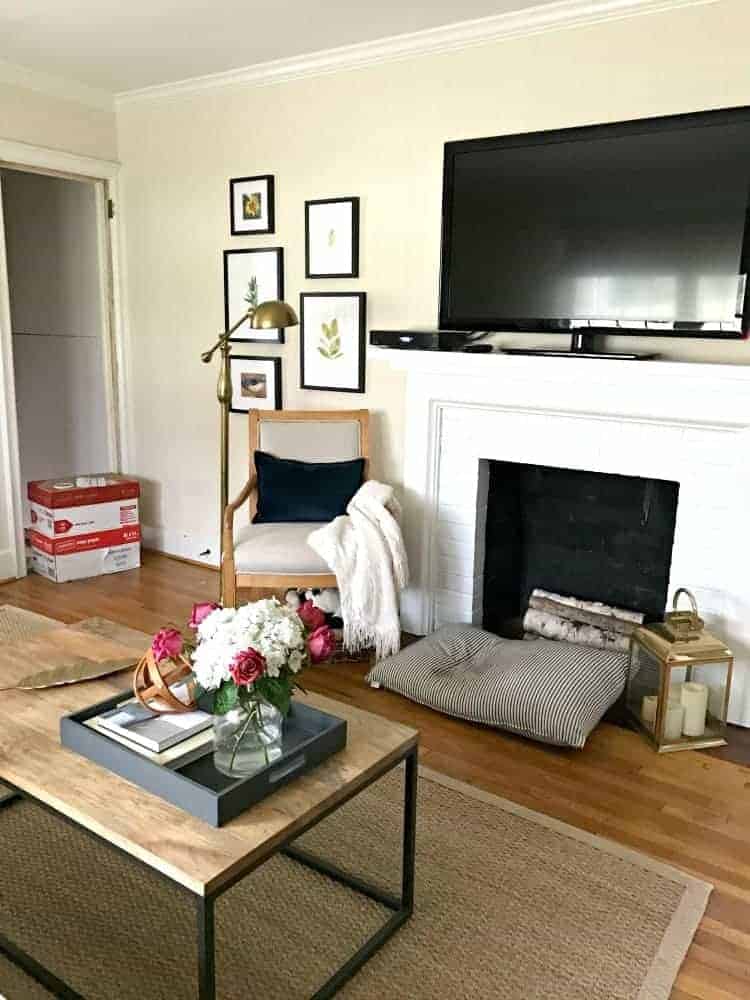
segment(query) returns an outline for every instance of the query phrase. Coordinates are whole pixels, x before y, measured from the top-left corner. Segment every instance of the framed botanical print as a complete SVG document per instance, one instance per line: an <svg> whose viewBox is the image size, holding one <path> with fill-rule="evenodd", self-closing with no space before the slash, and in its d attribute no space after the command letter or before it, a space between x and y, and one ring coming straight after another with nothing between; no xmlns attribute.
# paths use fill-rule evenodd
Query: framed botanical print
<svg viewBox="0 0 750 1000"><path fill-rule="evenodd" d="M229 179L230 220L231 234L235 236L266 234L274 233L275 217L274 194L274 177L270 175L258 175L260 176Z"/></svg>
<svg viewBox="0 0 750 1000"><path fill-rule="evenodd" d="M223 252L225 330L229 329L248 309L268 300L283 300L283 247L229 250ZM247 319L232 335L231 341L250 342L284 343L284 331L279 329L254 330Z"/></svg>
<svg viewBox="0 0 750 1000"><path fill-rule="evenodd" d="M300 341L301 388L362 393L365 391L366 309L366 293L319 292L315 293L300 293Z"/></svg>
<svg viewBox="0 0 750 1000"><path fill-rule="evenodd" d="M305 201L305 253L307 278L336 278L357 277L359 273L359 197L346 197L333 199L311 200Z"/></svg>
<svg viewBox="0 0 750 1000"><path fill-rule="evenodd" d="M234 413L246 413L251 409L277 410L282 408L281 358L230 355L230 370L232 385L232 397L229 410Z"/></svg>

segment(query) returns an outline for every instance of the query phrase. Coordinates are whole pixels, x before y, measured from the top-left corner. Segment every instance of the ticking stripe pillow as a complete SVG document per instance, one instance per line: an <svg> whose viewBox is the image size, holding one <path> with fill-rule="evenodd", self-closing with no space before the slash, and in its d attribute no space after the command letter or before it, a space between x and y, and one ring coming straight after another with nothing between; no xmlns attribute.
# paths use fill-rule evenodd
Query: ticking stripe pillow
<svg viewBox="0 0 750 1000"><path fill-rule="evenodd" d="M496 726L550 744L580 748L606 711L618 698L625 686L627 654L548 640L509 640L469 625L448 625L375 665L366 680L442 712L468 720Z"/></svg>

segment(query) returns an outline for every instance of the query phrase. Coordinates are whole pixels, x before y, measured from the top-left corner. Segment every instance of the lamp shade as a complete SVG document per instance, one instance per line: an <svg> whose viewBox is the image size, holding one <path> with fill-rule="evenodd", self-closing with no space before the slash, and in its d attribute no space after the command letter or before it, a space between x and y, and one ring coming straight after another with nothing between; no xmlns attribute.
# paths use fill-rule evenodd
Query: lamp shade
<svg viewBox="0 0 750 1000"><path fill-rule="evenodd" d="M250 322L251 327L255 329L269 329L284 328L298 325L299 320L293 308L285 302L277 300L269 300L259 304L255 310Z"/></svg>

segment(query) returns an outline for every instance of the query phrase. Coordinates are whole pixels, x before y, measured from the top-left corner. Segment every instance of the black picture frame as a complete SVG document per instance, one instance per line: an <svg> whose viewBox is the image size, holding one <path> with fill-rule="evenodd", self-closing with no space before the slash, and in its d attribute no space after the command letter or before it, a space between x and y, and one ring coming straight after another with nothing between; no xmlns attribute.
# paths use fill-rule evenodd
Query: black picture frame
<svg viewBox="0 0 750 1000"><path fill-rule="evenodd" d="M363 292L304 292L300 293L300 388L312 390L357 393L364 393L366 384L366 310L367 294ZM305 357L307 345L306 336L306 315L305 304L308 299L354 299L358 301L357 346L359 354L357 366L357 386L339 386L310 383L306 375Z"/></svg>
<svg viewBox="0 0 750 1000"><path fill-rule="evenodd" d="M231 354L230 359L230 374L233 390L233 395L229 408L230 412L246 415L249 410L253 408L282 410L282 359L278 357L238 355ZM232 369L234 362L259 362L265 364L269 364L273 367L274 379L274 407L255 407L250 404L246 410L233 406L236 373Z"/></svg>
<svg viewBox="0 0 750 1000"><path fill-rule="evenodd" d="M229 178L229 203L230 231L232 236L251 236L273 234L275 230L275 182L274 175L265 174L246 177L234 178ZM242 184L251 184L255 182L266 182L267 189L268 206L266 216L266 228L238 229L235 220L235 199L237 192L237 187Z"/></svg>
<svg viewBox="0 0 750 1000"><path fill-rule="evenodd" d="M359 247L360 225L360 200L358 196L349 196L324 199L305 200L305 276L309 279L330 279L353 278L359 277ZM351 220L351 270L332 272L313 270L311 264L310 235L310 217L311 207L337 204L348 203L352 205Z"/></svg>
<svg viewBox="0 0 750 1000"><path fill-rule="evenodd" d="M230 260L241 255L264 254L276 254L276 276L277 292L274 298L284 301L284 247L254 247L223 250L224 317L225 330L229 329L232 324L237 321L241 314L240 309L231 315L229 299L229 280ZM250 343L285 344L285 334L283 328L272 331L275 335L262 337L254 336L244 336L245 328L243 325L238 332L242 335L232 334L231 343ZM252 330L248 325L247 329Z"/></svg>

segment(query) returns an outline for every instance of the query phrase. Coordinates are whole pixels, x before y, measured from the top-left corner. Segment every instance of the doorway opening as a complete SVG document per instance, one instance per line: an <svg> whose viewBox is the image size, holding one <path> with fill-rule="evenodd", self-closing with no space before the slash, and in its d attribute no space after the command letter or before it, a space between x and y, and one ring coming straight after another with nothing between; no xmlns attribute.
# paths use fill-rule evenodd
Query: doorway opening
<svg viewBox="0 0 750 1000"><path fill-rule="evenodd" d="M119 444L114 363L111 330L111 278L107 224L107 190L103 181L0 166L0 252L0 281L6 284L8 333L1 342L6 382L11 381L6 398L6 419L13 424L17 448L13 504L15 537L4 551L0 543L0 579L25 575L28 555L20 535L18 520L26 536L31 523L26 484L34 480L87 475L119 470Z"/></svg>

